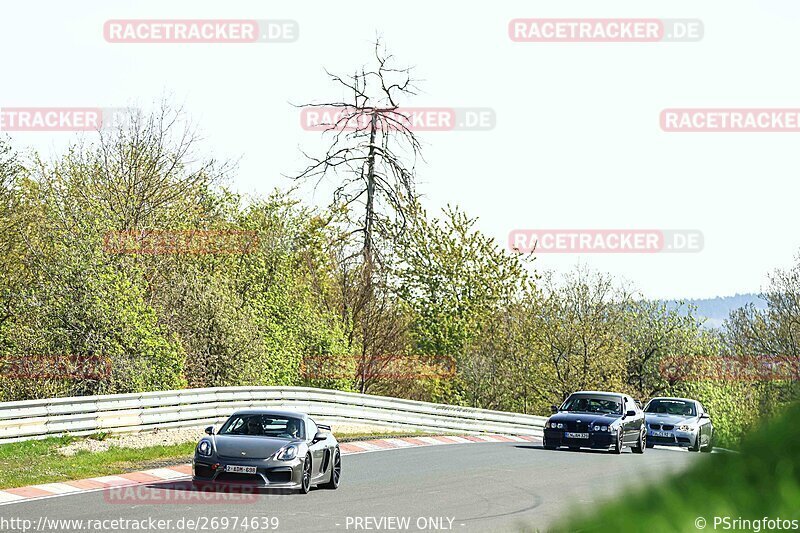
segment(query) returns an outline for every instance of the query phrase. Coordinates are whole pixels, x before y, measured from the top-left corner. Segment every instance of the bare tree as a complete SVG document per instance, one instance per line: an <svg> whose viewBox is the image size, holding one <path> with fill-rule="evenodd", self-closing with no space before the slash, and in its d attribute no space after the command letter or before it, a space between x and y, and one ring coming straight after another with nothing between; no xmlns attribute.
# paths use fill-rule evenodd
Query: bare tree
<svg viewBox="0 0 800 533"><path fill-rule="evenodd" d="M369 67L363 66L352 75L342 76L325 71L349 96L345 101L303 104L296 107L321 111L326 118L319 124L330 143L323 156L316 157L303 152L310 163L292 179L314 182L315 189L324 178L334 178L336 185L333 193L332 204L347 214L348 236L361 235L357 245L341 258L345 276L355 282L355 289L342 287L349 294L342 300L354 331L360 328L360 389L365 392L376 357L387 357L374 351L388 343L371 337L383 332L398 334L396 326L376 319L380 316L392 322L391 313L386 313L386 295L375 294L381 290L378 281L382 276L375 272L385 265L386 243L404 232L411 210L409 206L416 200L415 185L415 164L421 157L421 145L412 129L411 117L400 107L401 99L418 94L410 67L397 67L393 58L378 39L374 46L375 65Z"/></svg>
<svg viewBox="0 0 800 533"><path fill-rule="evenodd" d="M331 139L329 147L321 157L315 157L303 152L310 164L292 179L316 181L317 186L324 177L334 177L338 183L333 194L334 204L350 208L356 205L360 207L356 227L352 232L362 234L360 250L364 262L368 264L380 259L381 253L375 246L375 235L389 236L405 226L409 202L415 199L415 167L417 159L421 157L421 144L412 130L409 116L400 107L400 98L418 94L410 68L394 67L393 56L377 41L374 49L376 65L370 69L363 67L351 76L340 76L326 71L332 81L342 86L351 96L350 101L301 104L300 108L314 108L336 112L322 115L333 119L319 124L323 129L323 136Z"/></svg>

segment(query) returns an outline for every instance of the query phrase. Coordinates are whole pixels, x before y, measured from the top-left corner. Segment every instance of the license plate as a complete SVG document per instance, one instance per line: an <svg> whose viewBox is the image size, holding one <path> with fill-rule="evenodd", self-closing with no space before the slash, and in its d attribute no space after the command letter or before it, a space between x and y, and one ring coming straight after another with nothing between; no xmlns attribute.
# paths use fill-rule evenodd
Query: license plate
<svg viewBox="0 0 800 533"><path fill-rule="evenodd" d="M590 434L586 433L581 433L565 432L565 437L567 438L582 439L588 439Z"/></svg>
<svg viewBox="0 0 800 533"><path fill-rule="evenodd" d="M257 468L254 466L227 465L225 468L225 471L231 473L256 474Z"/></svg>
<svg viewBox="0 0 800 533"><path fill-rule="evenodd" d="M671 433L659 431L652 431L652 436L670 438L674 436Z"/></svg>

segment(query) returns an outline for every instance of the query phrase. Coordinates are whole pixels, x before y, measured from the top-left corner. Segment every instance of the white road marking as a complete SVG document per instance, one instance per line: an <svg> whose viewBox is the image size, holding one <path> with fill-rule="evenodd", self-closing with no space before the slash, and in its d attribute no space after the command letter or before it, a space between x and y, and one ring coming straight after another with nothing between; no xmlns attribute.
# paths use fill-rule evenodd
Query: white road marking
<svg viewBox="0 0 800 533"><path fill-rule="evenodd" d="M346 444L353 446L369 451L374 451L386 449L371 443L363 442L351 442Z"/></svg>
<svg viewBox="0 0 800 533"><path fill-rule="evenodd" d="M108 485L119 485L123 484L126 485L130 484L134 484L137 482L127 479L123 478L119 476L104 476L100 477L88 478L92 481L94 481Z"/></svg>
<svg viewBox="0 0 800 533"><path fill-rule="evenodd" d="M457 443L472 443L473 441L457 436L445 436L446 439L451 440Z"/></svg>
<svg viewBox="0 0 800 533"><path fill-rule="evenodd" d="M75 492L79 492L82 490L80 488L69 485L62 483L50 483L48 484L34 485L33 488L39 489L48 492L56 494L62 494Z"/></svg>
<svg viewBox="0 0 800 533"><path fill-rule="evenodd" d="M401 448L408 447L412 447L416 445L414 444L400 439L396 439L393 438L389 439L383 439L384 441Z"/></svg>
<svg viewBox="0 0 800 533"><path fill-rule="evenodd" d="M434 445L442 445L447 444L444 442L436 439L432 437L415 437L416 439L429 444Z"/></svg>
<svg viewBox="0 0 800 533"><path fill-rule="evenodd" d="M166 480L173 479L184 478L188 476L183 473L173 470L165 468L155 469L143 471L143 473Z"/></svg>
<svg viewBox="0 0 800 533"><path fill-rule="evenodd" d="M4 503L9 502L26 499L25 497L10 493L2 491L0 491L0 502Z"/></svg>

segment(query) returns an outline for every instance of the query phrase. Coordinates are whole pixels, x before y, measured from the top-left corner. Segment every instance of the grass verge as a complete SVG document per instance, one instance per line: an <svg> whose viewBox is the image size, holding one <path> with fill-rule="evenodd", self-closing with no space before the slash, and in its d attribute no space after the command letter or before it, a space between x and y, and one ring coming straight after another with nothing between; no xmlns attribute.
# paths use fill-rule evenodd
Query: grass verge
<svg viewBox="0 0 800 533"><path fill-rule="evenodd" d="M180 444L135 448L111 446L108 450L93 452L83 450L71 456L65 456L60 453L59 449L80 439L76 437L61 437L12 443L0 445L0 489L80 479L99 476L116 474L190 462L197 441L186 442ZM392 437L408 437L432 434L426 432L381 430L369 432L336 433L338 441L345 442ZM99 436L92 436L97 440Z"/></svg>
<svg viewBox="0 0 800 533"><path fill-rule="evenodd" d="M144 448L121 448L112 446L109 450L98 452L81 451L72 456L64 456L57 450L75 439L73 438L50 438L42 440L28 441L0 445L0 489L44 483L65 481L105 475L111 475L154 467L164 463L180 464L189 461L196 443L192 442L166 446L156 446Z"/></svg>
<svg viewBox="0 0 800 533"><path fill-rule="evenodd" d="M772 529L762 522L763 518L785 520L796 529L800 526L800 423L800 403L794 403L780 416L763 424L744 438L738 454L719 454L711 457L687 471L659 484L623 497L618 501L603 506L593 514L579 513L557 525L552 531L646 531L652 533L672 531L727 530L742 530L761 531ZM780 528L789 529L784 522ZM727 516L728 522L719 522ZM735 519L741 519L737 526Z"/></svg>

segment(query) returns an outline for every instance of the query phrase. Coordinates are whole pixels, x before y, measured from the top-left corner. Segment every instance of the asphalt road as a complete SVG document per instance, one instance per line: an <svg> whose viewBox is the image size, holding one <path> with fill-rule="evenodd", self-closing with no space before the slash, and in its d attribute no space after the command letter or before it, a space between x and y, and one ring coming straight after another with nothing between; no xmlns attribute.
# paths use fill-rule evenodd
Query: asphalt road
<svg viewBox="0 0 800 533"><path fill-rule="evenodd" d="M638 456L627 450L619 456L601 452L547 451L532 443L490 443L482 444L432 446L344 456L342 484L337 491L315 489L307 495L196 493L186 481L64 496L0 507L0 518L7 519L5 531L24 530L12 527L11 519L30 520L28 531L146 531L148 527L169 531L272 531L297 532L374 531L451 531L466 532L517 531L544 527L575 509L587 508L648 480L657 481L700 460L712 460L716 457L681 450L651 449ZM53 521L83 519L83 524ZM90 523L86 520L106 521Z"/></svg>

